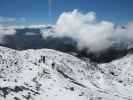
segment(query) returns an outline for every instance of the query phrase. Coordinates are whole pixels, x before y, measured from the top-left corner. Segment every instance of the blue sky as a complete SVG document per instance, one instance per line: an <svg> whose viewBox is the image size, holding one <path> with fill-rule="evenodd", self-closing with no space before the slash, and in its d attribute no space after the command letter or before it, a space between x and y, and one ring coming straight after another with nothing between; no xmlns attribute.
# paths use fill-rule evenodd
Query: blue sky
<svg viewBox="0 0 133 100"><path fill-rule="evenodd" d="M71 11L74 9L78 9L81 11L85 12L92 11L96 12L97 18L100 20L105 20L112 21L118 24L124 24L133 21L133 0L52 0L52 22L55 23L58 17L62 12L67 11ZM49 23L49 17L48 0L0 0L0 19L9 18L15 19L17 21L9 20L9 22L0 21L0 24L22 24L38 24Z"/></svg>

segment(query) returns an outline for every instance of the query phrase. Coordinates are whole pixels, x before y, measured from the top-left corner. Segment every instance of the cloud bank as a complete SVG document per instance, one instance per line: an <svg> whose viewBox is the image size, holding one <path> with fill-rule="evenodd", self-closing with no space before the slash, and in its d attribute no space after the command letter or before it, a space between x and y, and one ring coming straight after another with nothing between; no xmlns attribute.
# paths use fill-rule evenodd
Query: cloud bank
<svg viewBox="0 0 133 100"><path fill-rule="evenodd" d="M97 21L96 17L96 13L94 12L83 13L77 10L73 10L72 12L65 12L60 15L55 26L56 28L56 32L57 37L70 37L77 41L77 46L79 50L86 49L88 49L88 52L100 52L105 50L111 47L117 47L119 50L121 47L126 48L132 48L133 46L133 23L130 23L124 26L125 27L117 26L116 26L114 22L107 21L103 20L101 21Z"/></svg>
<svg viewBox="0 0 133 100"><path fill-rule="evenodd" d="M67 37L71 38L77 42L77 46L78 50L82 50L87 49L88 52L92 52L94 53L98 52L102 52L110 48L120 49L128 49L133 48L133 22L128 23L127 25L121 26L116 25L114 22L107 21L105 20L97 21L96 14L97 13L93 12L83 13L77 10L72 10L74 11L66 12L62 13L59 17L55 25L51 26L47 25L39 25L21 26L9 26L7 27L0 25L0 42L3 41L3 37L7 35L13 35L16 33L16 29L20 29L31 28L36 29L36 28L40 30L40 33L44 39L45 39L50 36L51 37L60 38ZM32 34L31 32L27 34L24 35L33 35L34 33L34 31ZM36 35L37 33L35 32Z"/></svg>

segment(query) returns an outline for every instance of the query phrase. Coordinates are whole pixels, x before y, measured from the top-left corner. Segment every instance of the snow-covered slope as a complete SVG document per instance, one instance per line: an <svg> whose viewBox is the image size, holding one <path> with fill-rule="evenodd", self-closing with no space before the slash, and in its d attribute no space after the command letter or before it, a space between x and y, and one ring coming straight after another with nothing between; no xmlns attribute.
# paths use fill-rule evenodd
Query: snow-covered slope
<svg viewBox="0 0 133 100"><path fill-rule="evenodd" d="M95 65L95 64L85 61L83 61L71 55L60 52L53 50L48 49L32 50L18 51L3 47L0 47L0 100L132 100L133 92L133 70L132 65L133 59L133 55L129 56L113 62L106 64Z"/></svg>

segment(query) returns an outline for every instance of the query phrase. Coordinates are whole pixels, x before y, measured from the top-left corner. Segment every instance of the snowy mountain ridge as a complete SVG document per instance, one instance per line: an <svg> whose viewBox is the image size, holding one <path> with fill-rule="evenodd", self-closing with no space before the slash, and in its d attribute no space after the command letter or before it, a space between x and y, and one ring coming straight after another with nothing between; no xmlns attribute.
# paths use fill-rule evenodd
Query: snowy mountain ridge
<svg viewBox="0 0 133 100"><path fill-rule="evenodd" d="M0 47L0 100L69 100L124 100L133 100L133 67L132 69L133 61L133 55L129 55L117 60L110 63L102 64L97 65L88 61L86 62L75 57L71 55L54 50L49 49L29 50L19 51L3 47Z"/></svg>

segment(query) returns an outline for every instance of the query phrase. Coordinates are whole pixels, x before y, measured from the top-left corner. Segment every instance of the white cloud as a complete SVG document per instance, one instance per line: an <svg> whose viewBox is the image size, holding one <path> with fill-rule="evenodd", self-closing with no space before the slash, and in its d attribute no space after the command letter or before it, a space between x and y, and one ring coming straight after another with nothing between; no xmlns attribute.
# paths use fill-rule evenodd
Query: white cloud
<svg viewBox="0 0 133 100"><path fill-rule="evenodd" d="M31 28L41 28L39 29L44 28L47 26L43 24L39 24L41 25L30 25L26 27Z"/></svg>
<svg viewBox="0 0 133 100"><path fill-rule="evenodd" d="M78 44L79 45L77 45L79 49L88 48L88 51L95 52L102 51L114 45L115 44L119 45L123 43L123 42L129 46L127 47L132 47L133 45L130 44L133 44L133 23L126 25L125 29L124 29L119 26L115 27L116 26L115 23L108 21L102 20L104 21L98 21L96 20L96 16L95 12L91 12L85 13L80 12L77 10L75 10L71 12L65 12L60 15L57 21L56 26L56 30L57 36L63 37L65 36L70 37L76 40Z"/></svg>
<svg viewBox="0 0 133 100"><path fill-rule="evenodd" d="M113 46L115 46L119 49L121 49L121 47L132 48L133 48L133 23L131 22L124 26L124 28L120 26L115 26L117 25L113 22L103 20L99 21L97 21L96 17L96 13L94 12L83 13L77 10L75 10L71 12L65 12L60 15L58 19L56 24L52 26L54 28L46 30L45 27L50 26L48 25L38 25L20 26L11 26L5 27L1 25L0 26L0 41L2 40L3 36L8 35L12 35L16 33L15 28L20 28L18 29L25 28L40 28L42 35L45 39L47 36L51 36L64 37L64 36L72 38L77 41L77 46L79 50L81 50L85 48L88 49L88 52L97 52L105 50ZM26 19L24 18L20 18L20 20L26 21ZM56 28L55 29L55 30L52 29ZM31 32L30 35L32 35Z"/></svg>
<svg viewBox="0 0 133 100"><path fill-rule="evenodd" d="M21 17L20 20L20 21L25 22L26 22L27 19L25 17Z"/></svg>
<svg viewBox="0 0 133 100"><path fill-rule="evenodd" d="M17 20L15 18L5 17L0 16L0 22L15 22Z"/></svg>
<svg viewBox="0 0 133 100"><path fill-rule="evenodd" d="M26 22L27 19L24 17L17 18L9 17L4 17L0 16L0 23L7 23L20 22Z"/></svg>

